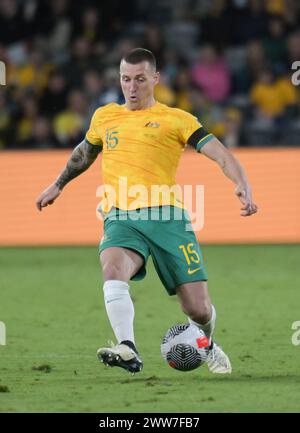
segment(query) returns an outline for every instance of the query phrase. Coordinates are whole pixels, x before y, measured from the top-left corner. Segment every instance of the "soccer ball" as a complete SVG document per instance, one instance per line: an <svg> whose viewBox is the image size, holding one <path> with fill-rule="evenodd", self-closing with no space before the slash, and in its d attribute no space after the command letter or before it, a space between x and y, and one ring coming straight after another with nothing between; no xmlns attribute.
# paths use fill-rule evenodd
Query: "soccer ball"
<svg viewBox="0 0 300 433"><path fill-rule="evenodd" d="M169 328L162 341L161 350L162 356L172 368L182 371L190 371L195 369L202 365L207 359L209 351L209 341L202 330L191 324L177 324Z"/></svg>

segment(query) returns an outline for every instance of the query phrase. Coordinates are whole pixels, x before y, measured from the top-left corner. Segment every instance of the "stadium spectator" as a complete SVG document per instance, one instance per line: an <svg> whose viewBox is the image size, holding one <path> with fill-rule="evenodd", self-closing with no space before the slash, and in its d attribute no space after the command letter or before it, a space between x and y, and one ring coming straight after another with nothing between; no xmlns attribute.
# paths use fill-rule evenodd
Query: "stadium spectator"
<svg viewBox="0 0 300 433"><path fill-rule="evenodd" d="M163 67L161 70L161 74L163 74L165 78L168 83L173 83L180 69L184 67L187 67L186 62L184 62L180 55L179 55L175 49L166 49L164 53L163 63Z"/></svg>
<svg viewBox="0 0 300 433"><path fill-rule="evenodd" d="M238 109L234 108L227 108L224 112L222 121L215 125L215 134L224 144L228 148L233 148L245 144L245 137L243 136L242 123L242 113Z"/></svg>
<svg viewBox="0 0 300 433"><path fill-rule="evenodd" d="M191 72L194 83L201 87L207 97L213 102L224 102L230 93L230 74L228 66L225 59L219 56L215 48L211 45L206 45L202 47L200 54L200 58L193 66Z"/></svg>
<svg viewBox="0 0 300 433"><path fill-rule="evenodd" d="M74 11L76 8L76 1L71 4L70 0L42 0L44 1L37 0L33 1L24 2L25 14L27 19L28 27L30 27L30 36L36 38L43 43L46 52L58 63L66 59L69 48L70 38L73 24L72 20Z"/></svg>
<svg viewBox="0 0 300 433"><path fill-rule="evenodd" d="M283 20L280 16L272 16L269 21L268 26L269 35L263 39L263 45L264 51L266 56L269 60L274 66L277 72L283 72L284 68L285 58L287 49L286 45L286 41L285 26Z"/></svg>
<svg viewBox="0 0 300 433"><path fill-rule="evenodd" d="M54 71L50 76L48 84L43 93L40 99L40 103L41 113L51 118L59 112L65 108L66 104L68 89L67 81L65 75L58 71Z"/></svg>
<svg viewBox="0 0 300 433"><path fill-rule="evenodd" d="M215 46L219 49L223 49L232 44L233 34L233 18L229 8L227 0L213 0L212 3L211 8L207 16L202 18L200 22L200 30L199 43L206 43L211 44Z"/></svg>
<svg viewBox="0 0 300 433"><path fill-rule="evenodd" d="M106 54L104 62L106 67L109 68L112 66L117 67L118 63L119 56L121 56L125 54L128 50L132 49L136 46L136 42L134 39L130 38L122 38L117 42L113 45L113 49L108 51Z"/></svg>
<svg viewBox="0 0 300 433"><path fill-rule="evenodd" d="M7 46L17 43L23 40L30 34L30 30L27 25L24 15L23 10L23 5L15 0L2 0L0 3L0 39L1 43Z"/></svg>
<svg viewBox="0 0 300 433"><path fill-rule="evenodd" d="M286 67L286 71L287 71L291 70L291 67L294 61L299 61L300 59L300 31L299 30L295 32L294 32L288 36L287 40L287 44Z"/></svg>
<svg viewBox="0 0 300 433"><path fill-rule="evenodd" d="M284 10L283 17L287 28L289 32L297 30L298 27L299 29L299 1L297 0L284 0Z"/></svg>
<svg viewBox="0 0 300 433"><path fill-rule="evenodd" d="M175 106L176 100L176 95L173 89L168 85L167 81L163 75L162 74L160 82L155 86L154 95L157 101L164 104L171 106Z"/></svg>
<svg viewBox="0 0 300 433"><path fill-rule="evenodd" d="M103 17L102 22L104 22L105 28L104 26L106 40L110 43L114 44L125 36L133 21L137 19L138 11L138 6L136 0L126 0L126 3L122 0L112 0L105 2L100 2L96 1L92 2L93 5L101 10L101 13ZM145 23L145 19L143 16L143 20Z"/></svg>
<svg viewBox="0 0 300 433"><path fill-rule="evenodd" d="M96 7L91 6L86 8L80 16L79 22L75 22L75 25L73 26L72 39L80 38L84 38L92 44L100 40L105 39L105 31L106 27L104 22L103 17L99 11Z"/></svg>
<svg viewBox="0 0 300 433"><path fill-rule="evenodd" d="M16 125L16 137L15 135L16 144L21 147L28 147L28 143L29 143L33 136L33 126L38 116L39 108L36 96L24 93L21 97L21 110L18 116L18 119Z"/></svg>
<svg viewBox="0 0 300 433"><path fill-rule="evenodd" d="M292 71L290 71L284 75L280 76L277 81L277 85L280 93L282 96L283 102L285 105L285 112L286 120L292 119L296 117L299 111L299 92L297 87L293 85L291 79Z"/></svg>
<svg viewBox="0 0 300 433"><path fill-rule="evenodd" d="M292 107L296 106L298 97L296 89L288 79L284 78L276 79L272 71L267 69L260 73L258 80L253 86L251 90L251 100L255 108L255 116L271 120L273 124L282 124L287 118L287 110Z"/></svg>
<svg viewBox="0 0 300 433"><path fill-rule="evenodd" d="M85 97L84 93L78 90L72 90L69 94L67 100L67 109L59 113L54 117L53 122L54 129L55 135L61 147L69 147L73 146L74 142L81 140L84 133L86 127L87 115L87 110L88 110L86 97Z"/></svg>
<svg viewBox="0 0 300 433"><path fill-rule="evenodd" d="M242 2L246 3L245 7L235 7L231 12L233 15L234 22L233 39L236 44L243 45L254 39L266 37L267 33L268 15L265 9L265 3L260 0L248 0L248 2Z"/></svg>
<svg viewBox="0 0 300 433"><path fill-rule="evenodd" d="M55 137L54 137L52 128L51 123L47 118L43 117L39 117L35 119L32 125L32 134L30 138L24 142L23 148L25 147L34 148L47 149L59 146L59 144Z"/></svg>
<svg viewBox="0 0 300 433"><path fill-rule="evenodd" d="M88 105L89 113L91 114L100 106L102 102L101 98L104 91L104 81L101 74L96 70L88 70L85 74L83 79L83 83L84 87L83 88L86 95L88 101Z"/></svg>
<svg viewBox="0 0 300 433"><path fill-rule="evenodd" d="M248 94L253 84L257 79L262 70L266 69L270 63L267 58L261 41L255 40L248 43L246 47L246 61L243 67L235 72L233 76L234 89L236 93L244 94Z"/></svg>
<svg viewBox="0 0 300 433"><path fill-rule="evenodd" d="M28 49L28 57L27 61L23 64L15 68L11 75L11 81L18 87L28 90L33 91L36 95L40 96L43 92L47 86L51 72L55 66L45 59L45 55L43 51L37 47L32 50Z"/></svg>
<svg viewBox="0 0 300 433"><path fill-rule="evenodd" d="M4 148L7 144L12 135L12 123L11 114L9 108L6 94L1 89L0 94L0 149Z"/></svg>
<svg viewBox="0 0 300 433"><path fill-rule="evenodd" d="M99 101L99 106L101 106L109 103L114 102L121 104L125 101L124 100L120 87L119 80L120 79L118 71L115 67L110 67L105 70L104 75L104 87L103 91L100 96Z"/></svg>
<svg viewBox="0 0 300 433"><path fill-rule="evenodd" d="M189 93L191 82L191 78L188 70L183 68L178 71L178 72L174 81L174 86L176 97L175 106L186 111L191 112L192 108L192 106L189 97Z"/></svg>
<svg viewBox="0 0 300 433"><path fill-rule="evenodd" d="M99 65L95 59L92 54L92 47L89 41L79 36L74 42L72 46L72 53L71 57L62 67L62 73L68 77L68 84L72 87L80 87L82 84L82 80L85 72L90 69L95 68Z"/></svg>
<svg viewBox="0 0 300 433"><path fill-rule="evenodd" d="M71 5L70 0L53 0L49 2L52 14L51 17L51 29L47 35L47 39L48 47L53 56L55 57L61 54L68 49L68 45L70 40L72 27L72 23L70 19Z"/></svg>
<svg viewBox="0 0 300 433"><path fill-rule="evenodd" d="M300 60L300 3L296 0L267 0L263 2L256 0L191 0L171 2L164 2L145 0L123 2L119 0L111 0L107 3L100 3L93 0L83 3L66 0L1 0L0 5L0 60L5 62L7 83L2 100L6 102L1 114L0 138L2 148L20 145L19 137L15 144L13 140L18 128L11 128L11 121L18 123L24 108L24 93L37 97L38 117L47 117L50 121L67 108L67 94L71 88L82 89L87 98L91 113L98 106L114 101L123 102L116 70L120 58L136 46L146 46L156 54L162 79L155 92L160 101L190 111L190 85L186 70L190 71L191 78L201 91L195 94L194 100L205 98L214 108L205 106L204 116L211 111L222 113L227 106L234 106L242 111L243 132L252 118L248 117L251 89L261 73L267 68L279 75L284 75L285 93L293 102L286 107L284 117L287 121L292 120L299 110L295 100L295 92L287 84L292 63ZM200 121L204 113L198 110Z"/></svg>
<svg viewBox="0 0 300 433"><path fill-rule="evenodd" d="M284 13L284 8L286 1L284 0L266 0L266 11L270 14L276 14L281 16L282 17Z"/></svg>
<svg viewBox="0 0 300 433"><path fill-rule="evenodd" d="M163 60L164 56L165 44L161 29L156 23L150 23L146 25L143 39L140 43L140 45L149 50L156 56L158 66L159 70L163 68Z"/></svg>
<svg viewBox="0 0 300 433"><path fill-rule="evenodd" d="M222 120L222 109L217 105L210 102L204 92L198 87L192 84L189 88L189 101L192 108L191 113L199 119L206 129L210 130L216 136L218 132L218 126Z"/></svg>

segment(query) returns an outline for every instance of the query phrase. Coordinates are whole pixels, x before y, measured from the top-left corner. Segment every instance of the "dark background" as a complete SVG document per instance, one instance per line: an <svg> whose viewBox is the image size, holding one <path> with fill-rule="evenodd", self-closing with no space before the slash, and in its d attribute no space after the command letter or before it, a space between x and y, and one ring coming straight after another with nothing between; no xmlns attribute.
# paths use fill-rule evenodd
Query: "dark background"
<svg viewBox="0 0 300 433"><path fill-rule="evenodd" d="M162 81L156 89L156 99L163 103L184 109L196 115L207 129L212 132L229 147L244 146L291 146L300 144L299 89L291 83L292 63L300 58L300 37L299 2L295 0L120 0L99 1L41 0L0 0L0 60L5 62L7 70L7 86L0 86L0 149L25 148L72 148L84 137L92 114L97 107L112 102L124 103L119 86L119 61L123 54L135 47L144 47L153 51L157 58Z"/></svg>

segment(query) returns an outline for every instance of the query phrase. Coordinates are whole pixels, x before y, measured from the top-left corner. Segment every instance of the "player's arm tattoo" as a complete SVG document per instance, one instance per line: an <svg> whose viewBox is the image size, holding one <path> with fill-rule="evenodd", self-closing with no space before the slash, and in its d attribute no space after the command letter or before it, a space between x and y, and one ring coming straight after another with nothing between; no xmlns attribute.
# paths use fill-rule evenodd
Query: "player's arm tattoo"
<svg viewBox="0 0 300 433"><path fill-rule="evenodd" d="M68 162L67 163L66 167L57 179L55 183L61 191L66 184L79 175L88 169L95 160L102 149L100 146L92 145L88 143L84 139L79 145L75 147Z"/></svg>

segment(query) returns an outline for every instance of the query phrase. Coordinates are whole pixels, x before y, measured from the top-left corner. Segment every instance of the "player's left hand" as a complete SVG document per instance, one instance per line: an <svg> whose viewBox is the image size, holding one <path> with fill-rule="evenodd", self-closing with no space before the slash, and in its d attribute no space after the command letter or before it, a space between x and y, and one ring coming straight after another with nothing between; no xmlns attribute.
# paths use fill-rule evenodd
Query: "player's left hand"
<svg viewBox="0 0 300 433"><path fill-rule="evenodd" d="M60 195L61 191L58 186L54 183L47 188L47 189L42 192L36 201L37 210L42 211L42 208L53 204L57 197Z"/></svg>
<svg viewBox="0 0 300 433"><path fill-rule="evenodd" d="M235 190L235 194L237 195L243 206L241 207L241 211L240 215L243 216L249 216L256 213L258 209L258 206L254 203L252 199L252 195L250 186L240 186L238 185Z"/></svg>

